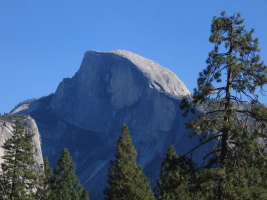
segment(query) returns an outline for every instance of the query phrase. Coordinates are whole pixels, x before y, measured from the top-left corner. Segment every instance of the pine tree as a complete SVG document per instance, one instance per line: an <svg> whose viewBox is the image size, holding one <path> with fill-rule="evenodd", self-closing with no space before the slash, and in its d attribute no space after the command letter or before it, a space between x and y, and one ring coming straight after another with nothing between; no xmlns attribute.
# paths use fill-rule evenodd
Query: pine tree
<svg viewBox="0 0 267 200"><path fill-rule="evenodd" d="M34 171L33 167L35 163L33 159L33 149L32 140L33 134L25 134L24 129L20 121L15 122L15 126L12 137L4 143L3 148L6 154L1 158L5 161L1 164L2 172L1 180L2 194L2 199L19 200L34 200L35 191L34 191L37 187L37 177Z"/></svg>
<svg viewBox="0 0 267 200"><path fill-rule="evenodd" d="M126 124L123 124L121 137L118 139L116 147L115 161L111 161L109 171L108 180L107 182L109 186L105 187L104 193L106 196L105 200L122 200L126 199L137 200L153 200L154 196L149 185L149 180L145 176L142 171L141 166L136 164L137 153L132 143L132 139L130 133Z"/></svg>
<svg viewBox="0 0 267 200"><path fill-rule="evenodd" d="M201 108L202 113L197 114L195 118L187 123L187 127L195 129L195 133L201 136L201 143L198 147L212 141L217 143L212 152L207 154L203 159L210 159L208 163L198 175L199 180L206 177L207 183L202 182L201 185L212 189L215 193L216 199L250 199L255 195L265 195L264 193L252 191L250 190L251 184L257 183L258 191L262 191L264 183L253 178L253 170L255 173L255 167L258 174L266 174L266 168L262 168L265 164L259 160L266 160L267 158L263 148L264 144L260 145L256 140L262 140L266 139L267 123L267 108L258 101L258 94L264 93L263 87L267 82L267 67L260 60L258 44L258 39L253 39L254 30L246 31L241 15L237 14L229 17L223 12L220 17L214 17L211 26L211 33L209 41L214 44L214 50L211 51L207 60L207 68L202 71L199 75L198 81L198 88L194 90L192 99L184 99L181 104L181 108L187 108L185 115L191 110L194 114L197 108ZM252 158L249 154L254 155L253 159L262 164L252 167L249 162ZM198 148L194 148L191 152Z"/></svg>
<svg viewBox="0 0 267 200"><path fill-rule="evenodd" d="M157 185L154 192L155 192L156 199L161 200L177 200L181 199L182 200L191 199L189 184L190 176L192 172L193 166L193 164L191 160L183 158L178 159L178 155L175 150L174 146L170 146L161 166L160 177L157 182Z"/></svg>
<svg viewBox="0 0 267 200"><path fill-rule="evenodd" d="M53 170L50 166L49 161L47 156L44 161L43 170L41 174L40 173L38 188L35 197L36 200L52 200L54 199L52 190L53 178Z"/></svg>
<svg viewBox="0 0 267 200"><path fill-rule="evenodd" d="M69 153L68 149L65 148L62 153L62 155L58 162L57 166L54 170L52 189L53 196L55 200L87 200L90 198L89 197L85 189L81 184L76 174L75 173L75 166Z"/></svg>
<svg viewBox="0 0 267 200"><path fill-rule="evenodd" d="M0 172L0 199L3 199L4 195L4 188L2 174L1 169Z"/></svg>
<svg viewBox="0 0 267 200"><path fill-rule="evenodd" d="M81 192L81 196L80 199L83 200L90 200L89 196L86 189L84 187Z"/></svg>

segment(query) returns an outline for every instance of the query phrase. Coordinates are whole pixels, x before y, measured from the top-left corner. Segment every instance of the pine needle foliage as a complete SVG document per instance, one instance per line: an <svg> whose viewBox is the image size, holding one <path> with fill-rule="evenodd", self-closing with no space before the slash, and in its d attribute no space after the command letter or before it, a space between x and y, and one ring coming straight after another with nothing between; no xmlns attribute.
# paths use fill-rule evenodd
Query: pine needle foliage
<svg viewBox="0 0 267 200"><path fill-rule="evenodd" d="M49 161L47 156L44 160L44 162L43 167L42 165L43 170L40 175L39 180L38 188L35 196L36 200L52 200L54 199L52 190L53 178L53 170L50 166Z"/></svg>
<svg viewBox="0 0 267 200"><path fill-rule="evenodd" d="M201 138L199 147L212 141L217 143L212 152L208 153L203 160L209 160L202 165L204 170L199 172L196 177L196 180L200 181L199 187L208 189L216 193L210 193L209 197L202 197L205 199L252 199L255 195L259 200L261 196L267 196L263 190L265 186L265 180L260 180L260 176L266 174L266 161L267 157L264 150L267 127L267 110L265 106L259 102L258 95L265 93L263 87L267 82L267 68L264 62L260 61L258 39L253 38L254 29L247 31L243 25L244 21L239 13L229 17L223 12L221 16L212 18L211 33L209 40L214 45L214 49L210 52L207 61L206 59L207 67L199 75L197 82L198 86L194 91L192 98L182 100L180 107L185 109L185 117L190 111L196 113L197 109L201 108L201 113L196 115L185 125L190 129L194 129L194 133L200 135ZM259 145L259 140L263 142ZM255 162L253 167L251 162ZM256 190L251 190L254 186ZM189 152L192 153L196 148Z"/></svg>
<svg viewBox="0 0 267 200"><path fill-rule="evenodd" d="M1 195L2 199L19 200L34 200L35 191L34 191L37 187L37 177L35 173L33 168L35 163L33 159L33 149L32 140L33 134L27 134L24 132L24 128L20 121L16 121L12 137L6 141L2 147L4 148L5 154L2 158L4 161L1 165L2 170L1 181Z"/></svg>
<svg viewBox="0 0 267 200"><path fill-rule="evenodd" d="M178 159L178 155L175 150L174 146L170 146L166 155L162 163L160 173L160 177L157 182L157 185L154 190L155 196L157 200L188 200L192 199L190 193L190 183L189 185L191 175L193 168L193 164L191 160L189 159L182 158Z"/></svg>
<svg viewBox="0 0 267 200"><path fill-rule="evenodd" d="M110 166L109 170L108 181L107 180L108 185L104 190L104 194L106 195L105 200L124 200L128 199L135 200L153 200L154 196L149 185L149 180L145 176L142 171L142 167L136 164L137 153L132 143L132 139L130 135L130 132L127 125L123 124L121 137L117 141L116 149L115 160L110 162Z"/></svg>
<svg viewBox="0 0 267 200"><path fill-rule="evenodd" d="M85 189L81 184L76 174L75 173L75 166L69 153L68 149L65 148L62 153L62 157L58 160L58 164L54 170L54 174L52 180L52 195L55 200L89 200L89 197Z"/></svg>

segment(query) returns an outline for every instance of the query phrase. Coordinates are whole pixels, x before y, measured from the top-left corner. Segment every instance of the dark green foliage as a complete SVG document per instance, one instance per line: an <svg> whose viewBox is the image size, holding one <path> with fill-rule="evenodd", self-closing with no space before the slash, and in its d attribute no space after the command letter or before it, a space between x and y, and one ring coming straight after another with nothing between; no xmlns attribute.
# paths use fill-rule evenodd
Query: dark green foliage
<svg viewBox="0 0 267 200"><path fill-rule="evenodd" d="M50 164L47 156L44 161L44 184L48 191L52 190L51 189L51 186L53 182L52 180L53 176L53 170L50 166ZM47 192L49 193L51 192Z"/></svg>
<svg viewBox="0 0 267 200"><path fill-rule="evenodd" d="M145 176L142 171L141 166L136 164L137 153L132 143L132 139L130 133L126 124L124 124L122 128L122 136L118 139L116 147L115 161L111 161L110 164L108 180L107 182L109 186L106 187L104 191L107 200L122 200L126 199L137 200L149 200L154 199L154 196L149 185L149 180Z"/></svg>
<svg viewBox="0 0 267 200"><path fill-rule="evenodd" d="M54 199L52 190L53 178L53 169L51 168L47 157L46 157L44 161L43 170L41 174L40 174L38 187L35 198L37 199L35 200L52 200Z"/></svg>
<svg viewBox="0 0 267 200"><path fill-rule="evenodd" d="M12 115L4 113L3 115L0 115L0 120L4 120L2 121L13 123L17 121L23 121L25 119L26 115L22 114L12 114Z"/></svg>
<svg viewBox="0 0 267 200"><path fill-rule="evenodd" d="M65 148L62 153L62 155L58 162L57 166L54 170L54 174L52 180L52 194L54 199L57 200L88 200L89 198L86 191L82 185L81 184L76 174L75 173L75 166L70 155L68 150Z"/></svg>
<svg viewBox="0 0 267 200"><path fill-rule="evenodd" d="M84 187L81 192L81 196L80 199L83 200L90 200L89 196L86 189Z"/></svg>
<svg viewBox="0 0 267 200"><path fill-rule="evenodd" d="M266 154L259 145L260 144L251 143L244 149L240 149L236 146L234 151L238 159L236 160L227 159L225 165L227 168L218 167L214 168L204 168L198 171L194 176L192 180L193 196L197 199L211 199L209 200L217 199L220 193L219 189L224 192L222 198L227 199L243 200L256 199L267 199L267 192L266 190L267 186L267 182L265 178L267 174L267 169ZM261 156L260 157L258 151L260 148L262 152L260 152ZM218 187L218 183L220 183L220 187ZM258 150L256 150L253 148L257 148Z"/></svg>
<svg viewBox="0 0 267 200"><path fill-rule="evenodd" d="M3 148L5 151L5 155L1 158L5 161L1 164L2 171L1 180L1 185L2 189L1 194L2 199L6 199L17 200L15 199L24 200L34 200L34 191L37 187L37 177L35 173L33 168L34 164L33 155L33 149L32 140L33 134L24 134L24 128L19 120L15 124L15 126L12 137L4 143Z"/></svg>
<svg viewBox="0 0 267 200"><path fill-rule="evenodd" d="M181 199L182 200L191 199L190 195L190 191L189 182L191 175L193 167L193 162L188 159L182 158L178 159L178 156L173 146L170 146L164 160L163 161L161 167L160 175L160 179L157 181L157 185L154 192L155 192L156 199L161 200L177 200Z"/></svg>
<svg viewBox="0 0 267 200"><path fill-rule="evenodd" d="M228 17L224 13L219 17L214 17L211 26L211 33L209 41L214 44L214 48L209 54L207 61L207 68L202 71L199 75L198 82L198 88L194 90L193 95L191 99L184 99L181 104L181 108L187 108L185 114L198 108L203 112L186 124L188 128L196 129L194 133L201 136L200 146L212 141L217 143L212 152L208 153L203 164L202 169L196 174L194 183L196 188L199 188L198 198L207 199L262 199L266 198L266 193L263 188L266 188L266 181L259 178L263 175L266 175L266 162L267 156L263 148L266 144L263 142L260 146L258 140L265 141L266 137L267 117L267 108L258 101L258 94L264 93L263 85L267 83L267 67L260 61L258 43L258 39L253 39L254 30L247 31L243 25L243 20L240 14Z"/></svg>

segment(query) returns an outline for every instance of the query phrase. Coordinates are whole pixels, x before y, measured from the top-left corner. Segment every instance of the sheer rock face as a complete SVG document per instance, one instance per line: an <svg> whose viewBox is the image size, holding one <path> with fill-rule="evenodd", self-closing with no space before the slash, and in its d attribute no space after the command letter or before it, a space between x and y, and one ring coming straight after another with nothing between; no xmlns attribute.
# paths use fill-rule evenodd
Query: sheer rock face
<svg viewBox="0 0 267 200"><path fill-rule="evenodd" d="M92 51L86 52L80 69L72 79L65 79L60 84L55 94L51 103L51 107L57 114L70 122L89 129L103 131L106 129L106 125L121 109L130 108L142 102L152 101L154 116L153 121L158 121L161 117L163 121L160 128L164 131L171 128L170 124L173 122L175 114L164 113L164 110L159 109L162 105L165 110L172 106L171 112L175 112L173 103L163 96L170 94L177 98L189 94L189 92L183 83L169 70L150 60L133 53L121 50L117 50L104 53Z"/></svg>
<svg viewBox="0 0 267 200"><path fill-rule="evenodd" d="M43 160L41 147L40 134L37 127L36 123L31 117L27 116L23 116L20 120L24 128L25 133L30 134L34 134L33 140L32 141L33 145L34 159L36 164L35 165L35 172L39 172L43 163ZM3 159L1 158L4 154L4 150L2 147L6 140L12 137L15 124L15 120L11 118L11 119L8 120L0 119L0 163L3 163Z"/></svg>
<svg viewBox="0 0 267 200"><path fill-rule="evenodd" d="M75 162L78 175L88 191L91 199L103 199L102 193L106 183L110 159L114 159L116 141L121 134L122 123L126 123L129 127L133 141L138 153L138 164L142 165L145 173L150 179L153 185L158 177L160 165L170 144L174 145L179 155L186 152L198 142L197 138L190 139L184 125L185 120L179 107L181 97L189 94L188 90L181 80L169 70L150 60L130 52L121 50L106 52L90 51L86 52L80 68L73 77L64 79L59 85L55 93L27 105L28 109L16 108L22 113L31 115L37 122L42 138L42 146L43 154L49 158L54 167L63 148L68 148Z"/></svg>

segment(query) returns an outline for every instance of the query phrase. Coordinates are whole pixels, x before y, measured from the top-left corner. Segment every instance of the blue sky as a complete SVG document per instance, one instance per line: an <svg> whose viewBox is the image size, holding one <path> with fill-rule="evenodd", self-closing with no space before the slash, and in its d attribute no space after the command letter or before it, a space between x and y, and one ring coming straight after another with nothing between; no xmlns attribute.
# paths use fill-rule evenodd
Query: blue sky
<svg viewBox="0 0 267 200"><path fill-rule="evenodd" d="M38 98L54 92L62 79L66 77L72 77L79 68L84 54L87 50L108 51L116 49L128 50L153 60L174 72L186 85L191 92L196 86L196 81L199 72L206 67L205 62L209 52L213 47L208 41L210 33L210 27L213 16L219 16L222 11L226 11L230 15L240 12L245 20L245 25L248 30L254 27L255 31L255 37L259 37L262 60L267 64L267 0L191 0L187 1L177 0L77 0L48 0L44 1L28 0L0 0L0 113L8 112L21 101L32 98ZM263 97L262 102L267 104L267 97Z"/></svg>

